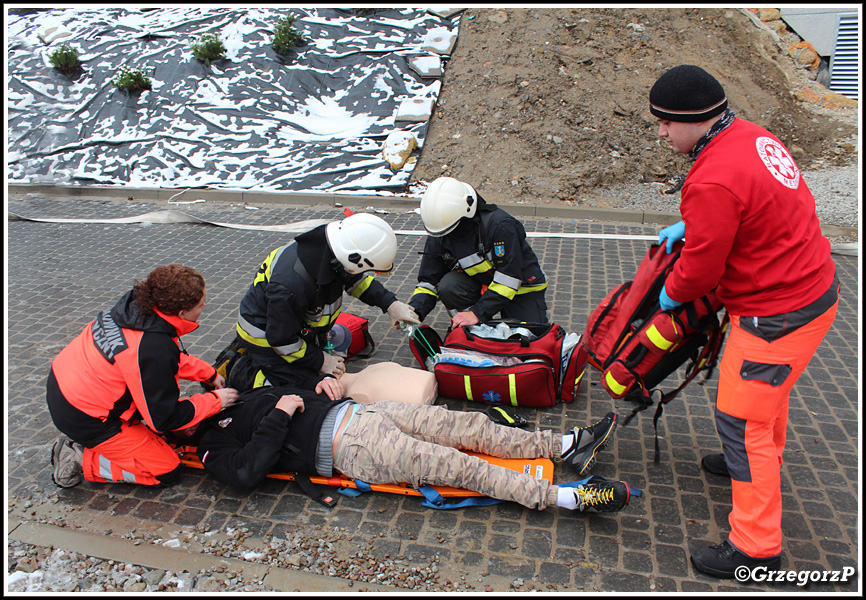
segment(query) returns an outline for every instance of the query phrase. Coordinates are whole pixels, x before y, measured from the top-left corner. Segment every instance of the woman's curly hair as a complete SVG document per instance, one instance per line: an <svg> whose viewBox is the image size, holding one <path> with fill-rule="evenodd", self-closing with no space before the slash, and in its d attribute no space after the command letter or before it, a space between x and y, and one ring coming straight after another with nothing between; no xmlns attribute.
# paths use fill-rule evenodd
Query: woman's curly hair
<svg viewBox="0 0 866 600"><path fill-rule="evenodd" d="M145 312L152 312L154 307L168 315L177 315L180 311L194 308L201 300L205 291L205 282L202 275L192 268L176 264L157 267L151 272L145 281L135 281L133 292L135 301Z"/></svg>

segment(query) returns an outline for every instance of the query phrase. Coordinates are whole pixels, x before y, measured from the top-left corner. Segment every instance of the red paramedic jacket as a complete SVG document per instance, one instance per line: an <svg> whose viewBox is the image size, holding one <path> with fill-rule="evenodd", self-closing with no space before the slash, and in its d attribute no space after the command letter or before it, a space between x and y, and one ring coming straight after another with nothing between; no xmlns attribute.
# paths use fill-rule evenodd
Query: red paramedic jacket
<svg viewBox="0 0 866 600"><path fill-rule="evenodd" d="M797 310L813 302L831 287L835 273L829 242L822 234L815 210L815 201L791 155L778 139L768 131L750 122L736 119L731 125L721 132L702 150L689 173L682 190L681 213L686 226L686 245L673 271L666 280L666 292L675 301L686 302L706 294L717 286L717 295L731 314L742 316L772 316Z"/></svg>
<svg viewBox="0 0 866 600"><path fill-rule="evenodd" d="M189 427L218 412L222 406L215 392L195 394L187 398L180 398L179 380L210 381L216 376L215 368L201 359L186 353L179 344L179 336L197 329L198 324L178 317L157 312L144 314L132 299L132 292L128 292L112 309L103 311L53 360L52 370L61 394L68 403L83 413L108 425L106 431L120 432L120 423L139 418L154 432L163 432ZM67 423L65 428L74 430L74 424Z"/></svg>

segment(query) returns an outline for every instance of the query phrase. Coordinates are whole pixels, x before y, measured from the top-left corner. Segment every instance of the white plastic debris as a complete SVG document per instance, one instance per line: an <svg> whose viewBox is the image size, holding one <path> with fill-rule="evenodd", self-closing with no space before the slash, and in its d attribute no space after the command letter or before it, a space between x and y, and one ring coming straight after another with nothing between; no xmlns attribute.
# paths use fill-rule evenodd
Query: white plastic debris
<svg viewBox="0 0 866 600"><path fill-rule="evenodd" d="M424 56L420 57L415 57L409 60L408 63L409 67L423 77L438 77L443 75L442 62L438 56Z"/></svg>
<svg viewBox="0 0 866 600"><path fill-rule="evenodd" d="M61 25L46 25L37 32L37 35L44 43L49 45L55 41L72 35L72 32Z"/></svg>
<svg viewBox="0 0 866 600"><path fill-rule="evenodd" d="M432 113L433 107L433 99L417 97L419 98L410 98L402 101L397 110L395 121L423 122L429 119Z"/></svg>
<svg viewBox="0 0 866 600"><path fill-rule="evenodd" d="M430 30L425 37L420 48L426 51L433 52L437 54L450 55L457 41L457 34L444 27L438 27Z"/></svg>
<svg viewBox="0 0 866 600"><path fill-rule="evenodd" d="M466 9L464 7L455 8L447 7L434 7L426 9L428 12L442 18L448 18Z"/></svg>

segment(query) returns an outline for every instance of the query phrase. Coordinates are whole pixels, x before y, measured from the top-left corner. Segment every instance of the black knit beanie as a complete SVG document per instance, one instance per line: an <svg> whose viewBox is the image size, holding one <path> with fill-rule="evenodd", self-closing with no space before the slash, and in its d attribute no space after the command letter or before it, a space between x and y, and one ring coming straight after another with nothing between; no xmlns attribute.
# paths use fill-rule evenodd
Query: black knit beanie
<svg viewBox="0 0 866 600"><path fill-rule="evenodd" d="M659 119L678 122L702 122L722 113L727 107L727 99L721 84L711 75L699 67L692 65L680 65L669 70L658 79L651 89L649 97L651 113Z"/></svg>

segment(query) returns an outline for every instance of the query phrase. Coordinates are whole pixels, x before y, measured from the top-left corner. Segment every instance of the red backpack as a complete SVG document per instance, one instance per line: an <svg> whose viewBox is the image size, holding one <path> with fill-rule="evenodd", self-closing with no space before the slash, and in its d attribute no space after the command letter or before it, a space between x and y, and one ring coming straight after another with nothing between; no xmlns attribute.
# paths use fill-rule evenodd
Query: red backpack
<svg viewBox="0 0 866 600"><path fill-rule="evenodd" d="M679 257L685 243L677 242L669 255L663 245L653 244L640 263L634 279L623 283L611 290L590 316L583 339L589 363L602 371L601 382L613 399L626 398L639 403L622 424L626 425L636 413L652 405L654 392L660 396L653 422L656 429L664 405L676 397L699 372L705 371L704 382L712 375L728 326L727 312L720 321L717 313L724 308L714 292L668 311L661 310L658 299L665 280ZM680 386L663 393L657 386L689 360ZM655 462L658 462L658 437L656 432L656 449Z"/></svg>
<svg viewBox="0 0 866 600"><path fill-rule="evenodd" d="M369 331L369 320L354 314L343 311L336 318L335 323L346 327L351 335L351 342L347 352L346 360L353 357L356 357L364 359L372 357L375 351L375 343Z"/></svg>
<svg viewBox="0 0 866 600"><path fill-rule="evenodd" d="M541 408L553 407L557 402L573 402L578 391L586 368L586 354L578 337L574 345L562 346L568 333L558 324L520 323L494 320L484 323L495 327L499 323L509 324L524 331L504 339L474 334L470 327L460 327L449 331L444 340L429 326L421 325L414 329L410 342L410 348L423 369L428 369L427 359L452 350L478 353L490 359L477 362L459 360L435 362L432 369L436 377L440 396L494 404ZM495 361L504 358L517 359L507 366L498 365Z"/></svg>

